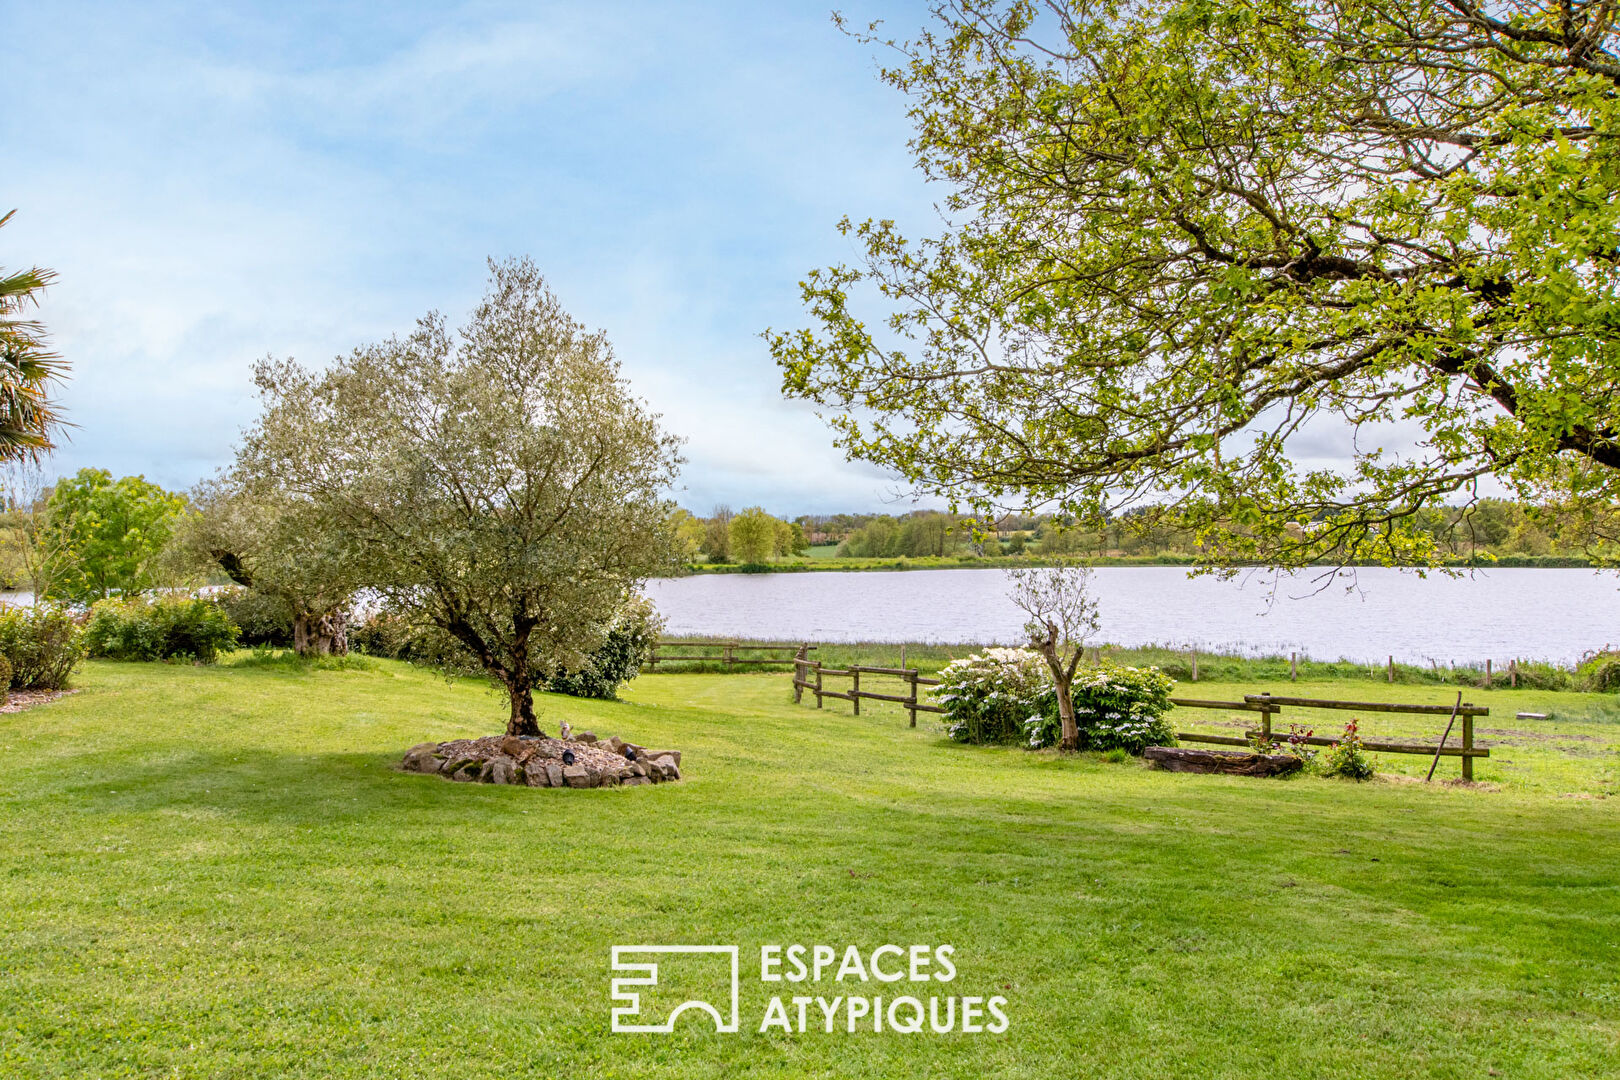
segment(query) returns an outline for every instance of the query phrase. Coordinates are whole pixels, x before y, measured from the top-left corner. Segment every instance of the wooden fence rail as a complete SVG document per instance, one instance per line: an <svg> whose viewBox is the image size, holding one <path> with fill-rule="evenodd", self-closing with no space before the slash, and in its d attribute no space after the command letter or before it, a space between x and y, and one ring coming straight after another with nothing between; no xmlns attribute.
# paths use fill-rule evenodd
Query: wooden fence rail
<svg viewBox="0 0 1620 1080"><path fill-rule="evenodd" d="M854 715L859 715L862 700L899 704L909 713L909 726L916 727L918 713L945 714L945 708L921 700L921 688L940 685L940 679L926 677L916 668L853 665L835 668L809 657L816 645L761 645L723 640L670 640L656 642L646 666L654 671L661 662L704 662L730 665L793 664L793 701L801 703L806 692L813 693L818 710L828 698L851 702ZM1490 756L1489 749L1475 746L1474 720L1489 715L1489 708L1464 702L1454 706L1345 701L1264 694L1246 694L1241 702L1172 697L1172 704L1181 708L1258 713L1259 727L1245 731L1243 738L1178 731L1178 740L1247 747L1256 740L1279 741L1273 720L1286 709L1320 709L1451 717L1461 720L1460 746L1448 746L1444 735L1439 746L1362 739L1362 746L1370 752L1415 754L1459 758L1463 779L1473 780L1473 760ZM862 675L901 681L904 694L862 688ZM1331 746L1337 739L1312 735L1297 740L1315 746ZM828 688L827 678L849 679L848 691ZM787 656L738 656L739 651L747 653L792 653ZM721 650L718 654L691 650Z"/></svg>
<svg viewBox="0 0 1620 1080"><path fill-rule="evenodd" d="M919 688L939 685L939 680L922 676L918 669L851 665L846 668L832 668L808 657L808 649L803 649L794 657L795 667L793 684L795 703L800 703L806 689L815 695L817 708L823 708L825 697L850 701L854 714L859 716L861 700L884 701L903 705L909 714L909 727L916 727L918 712L944 713L944 708L919 701ZM906 694L895 694L861 689L862 674L902 680L908 689ZM847 693L826 688L824 678L830 677L850 678L850 689Z"/></svg>
<svg viewBox="0 0 1620 1080"><path fill-rule="evenodd" d="M1228 745L1249 746L1257 738L1267 742L1280 741L1274 731L1273 720L1285 708L1307 708L1456 717L1462 720L1461 746L1446 746L1444 735L1439 747L1420 744L1362 740L1363 748L1372 752L1417 754L1460 758L1462 779L1473 780L1473 759L1491 756L1489 749L1475 747L1474 719L1489 714L1489 708L1464 702L1458 705L1412 705L1382 702L1360 702L1252 694L1237 702L1172 698L1172 703L1179 707L1252 712L1260 713L1260 728L1246 731L1243 738L1178 731L1178 740ZM1329 746L1340 740L1318 736L1297 739L1310 745Z"/></svg>

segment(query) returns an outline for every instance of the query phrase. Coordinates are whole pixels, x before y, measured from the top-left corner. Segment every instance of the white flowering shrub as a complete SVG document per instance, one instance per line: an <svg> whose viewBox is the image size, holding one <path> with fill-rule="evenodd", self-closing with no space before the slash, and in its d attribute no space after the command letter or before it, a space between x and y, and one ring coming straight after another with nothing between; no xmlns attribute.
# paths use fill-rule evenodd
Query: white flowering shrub
<svg viewBox="0 0 1620 1080"><path fill-rule="evenodd" d="M1136 668L1105 664L1079 669L1071 688L1081 749L1100 751L1122 749L1139 756L1147 746L1175 746L1174 729L1165 718L1171 707L1170 694L1175 682L1156 667ZM1025 721L1024 731L1031 749L1057 745L1061 731L1053 692L1053 707Z"/></svg>
<svg viewBox="0 0 1620 1080"><path fill-rule="evenodd" d="M934 699L945 711L946 733L953 739L971 744L1022 742L1026 737L1026 722L1050 708L1055 716L1055 694L1039 655L1029 650L1016 648L991 648L951 663L939 672L940 684L932 690Z"/></svg>

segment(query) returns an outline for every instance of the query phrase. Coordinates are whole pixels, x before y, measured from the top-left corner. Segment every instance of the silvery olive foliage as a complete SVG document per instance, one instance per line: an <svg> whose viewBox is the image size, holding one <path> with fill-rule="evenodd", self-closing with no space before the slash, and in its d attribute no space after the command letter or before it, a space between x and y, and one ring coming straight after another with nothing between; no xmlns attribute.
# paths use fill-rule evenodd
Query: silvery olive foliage
<svg viewBox="0 0 1620 1080"><path fill-rule="evenodd" d="M292 616L293 645L301 655L341 655L347 652L347 618L362 580L356 540L334 526L321 503L290 493L277 473L258 473L253 460L239 452L236 464L193 490L189 508L177 524L169 558L183 570L223 571L235 584L285 603Z"/></svg>
<svg viewBox="0 0 1620 1080"><path fill-rule="evenodd" d="M579 670L604 639L632 589L650 576L673 571L678 560L665 497L680 465L679 442L629 389L604 333L591 333L567 315L531 262L492 262L488 291L467 324L455 334L438 313L423 317L410 334L359 348L321 372L287 361L263 361L255 372L266 410L243 444L240 462L254 476L271 477L294 499L308 503L353 552L362 580L388 607L453 636L510 695L510 734L538 734L532 690L559 670Z"/></svg>
<svg viewBox="0 0 1620 1080"><path fill-rule="evenodd" d="M1469 500L1485 478L1587 526L1593 545L1613 541L1620 474L1620 10L1611 0L1170 0L957 0L937 5L935 26L910 41L864 36L894 58L882 77L910 98L917 163L946 193L940 234L919 241L883 219L841 225L862 253L858 264L817 270L802 285L809 327L767 335L788 395L820 404L847 453L897 469L918 488L982 510L1053 505L1091 526L1130 506L1158 506L1162 523L1196 530L1208 561L1438 563L1443 553L1413 516L1445 500ZM1351 436L1324 454L1320 437L1346 425ZM1394 424L1411 448L1387 453Z"/></svg>

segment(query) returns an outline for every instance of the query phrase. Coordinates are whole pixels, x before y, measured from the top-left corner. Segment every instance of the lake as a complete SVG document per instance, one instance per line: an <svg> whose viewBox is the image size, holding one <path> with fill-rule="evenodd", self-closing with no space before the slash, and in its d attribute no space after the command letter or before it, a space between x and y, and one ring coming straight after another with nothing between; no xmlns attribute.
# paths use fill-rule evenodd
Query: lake
<svg viewBox="0 0 1620 1080"><path fill-rule="evenodd" d="M1576 569L1490 569L1459 578L1431 574L1426 578L1387 568L1362 568L1328 580L1317 571L1276 578L1261 571L1248 572L1231 581L1191 577L1179 567L1117 567L1094 571L1105 641L1121 645L1160 644L1248 654L1299 652L1314 659L1380 662L1389 654L1406 663L1476 663L1514 658L1573 662L1584 652L1620 642L1620 578L1613 572ZM730 636L789 641L920 641L941 643L1010 642L1020 640L1021 615L1006 598L1006 576L998 570L955 570L698 575L649 582L648 593L668 621L670 636Z"/></svg>

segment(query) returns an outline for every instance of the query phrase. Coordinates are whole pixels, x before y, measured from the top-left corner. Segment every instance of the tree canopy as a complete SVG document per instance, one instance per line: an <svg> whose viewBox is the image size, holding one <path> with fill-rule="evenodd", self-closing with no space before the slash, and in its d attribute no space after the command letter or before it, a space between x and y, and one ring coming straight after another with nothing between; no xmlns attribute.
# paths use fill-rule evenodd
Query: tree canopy
<svg viewBox="0 0 1620 1080"><path fill-rule="evenodd" d="M266 409L237 456L244 475L274 478L289 499L306 503L355 557L362 582L390 607L452 636L509 692L511 735L538 734L532 690L560 670L583 670L640 580L676 569L678 553L663 492L673 483L680 460L677 441L629 390L604 334L590 333L568 316L531 262L493 263L489 290L465 327L453 335L439 314L425 316L410 335L362 347L320 373L287 361L264 361L255 372Z"/></svg>
<svg viewBox="0 0 1620 1080"><path fill-rule="evenodd" d="M169 541L173 527L186 504L185 496L169 492L139 476L126 476L115 481L107 470L86 468L58 482L49 496L44 530L49 534L47 546L56 565L48 576L51 593L83 604L114 595L139 592L157 583L157 561Z"/></svg>
<svg viewBox="0 0 1620 1080"><path fill-rule="evenodd" d="M1440 552L1431 534L1411 525L1418 510L1471 494L1490 476L1515 496L1586 515L1600 538L1620 489L1620 72L1613 4L1407 0L1176 0L1170 3L957 1L937 8L938 27L910 41L889 41L899 58L882 76L912 99L915 156L926 175L948 188L943 233L917 242L887 220L841 225L863 248L863 265L814 271L802 285L812 327L767 335L789 394L821 404L847 453L896 468L920 489L978 508L1050 505L1094 526L1114 510L1153 502L1169 523L1198 530L1209 560L1435 562ZM1300 435L1349 427L1342 467L1300 465ZM1418 435L1409 449L1385 451L1394 423Z"/></svg>
<svg viewBox="0 0 1620 1080"><path fill-rule="evenodd" d="M172 556L189 570L222 571L236 584L284 603L291 615L293 647L301 655L342 655L348 651L346 622L362 577L355 544L344 531L332 528L320 505L310 499L294 497L276 475L258 475L241 459L229 471L198 486L191 496L191 511L177 523Z"/></svg>

